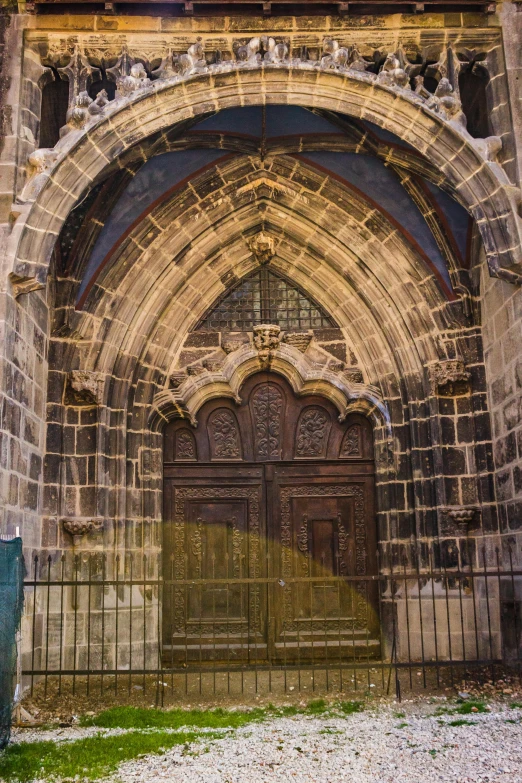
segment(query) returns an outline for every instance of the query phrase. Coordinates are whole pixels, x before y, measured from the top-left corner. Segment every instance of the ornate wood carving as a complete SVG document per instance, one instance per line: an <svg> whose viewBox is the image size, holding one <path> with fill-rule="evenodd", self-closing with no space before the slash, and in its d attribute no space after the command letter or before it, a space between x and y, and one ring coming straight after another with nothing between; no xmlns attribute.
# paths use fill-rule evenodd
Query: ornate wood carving
<svg viewBox="0 0 522 783"><path fill-rule="evenodd" d="M276 384L264 383L255 389L251 398L251 406L254 422L255 448L255 459L281 459L282 435L282 417L284 405L283 393Z"/></svg>
<svg viewBox="0 0 522 783"><path fill-rule="evenodd" d="M175 439L175 459L178 461L193 461L197 460L196 444L193 434L187 429L181 429L176 432Z"/></svg>
<svg viewBox="0 0 522 783"><path fill-rule="evenodd" d="M366 535L364 488L358 484L335 485L323 485L311 484L309 485L288 486L280 488L281 538L281 571L283 579L292 577L293 556L292 545L292 519L291 500L295 497L353 497L355 508L355 576L366 576L368 557ZM367 628L368 621L368 594L366 582L355 582L355 593L354 597L355 609L354 626L359 629ZM293 617L293 587L287 583L283 588L283 629L287 631L295 630L295 621ZM341 550L341 534L344 533L343 546L348 547L348 535L342 525L339 525L339 546Z"/></svg>
<svg viewBox="0 0 522 783"><path fill-rule="evenodd" d="M241 445L239 430L235 415L229 409L223 408L217 410L212 413L209 419L208 428L212 459L228 460L241 458Z"/></svg>
<svg viewBox="0 0 522 783"><path fill-rule="evenodd" d="M341 457L359 457L362 455L361 430L361 425L355 424L349 427L344 436L341 447L340 454Z"/></svg>
<svg viewBox="0 0 522 783"><path fill-rule="evenodd" d="M233 537L233 563L234 573L244 577L257 578L261 575L260 507L262 490L258 487L234 487L218 486L216 487L180 487L175 489L174 511L173 566L173 575L175 580L183 580L187 578L187 567L185 551L187 534L185 512L185 501L198 500L240 499L248 501L247 522L248 546L248 574L241 573L242 547L241 532L237 526L237 520L232 517ZM174 586L173 609L173 630L175 634L186 634L186 606L184 586ZM250 589L250 608L251 626L256 634L261 632L260 593L260 585L253 585ZM202 520L198 517L195 531L191 536L190 544L193 553L201 565L202 557Z"/></svg>
<svg viewBox="0 0 522 783"><path fill-rule="evenodd" d="M297 428L295 453L296 457L305 458L321 458L325 456L328 437L331 425L331 420L329 414L324 408L317 406L311 406L303 411L300 416Z"/></svg>

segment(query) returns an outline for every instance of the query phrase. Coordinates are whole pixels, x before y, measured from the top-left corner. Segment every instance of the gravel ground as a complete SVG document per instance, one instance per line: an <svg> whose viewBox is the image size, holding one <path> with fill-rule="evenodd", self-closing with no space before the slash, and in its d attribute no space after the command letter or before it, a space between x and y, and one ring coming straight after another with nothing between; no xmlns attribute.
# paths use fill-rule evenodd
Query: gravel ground
<svg viewBox="0 0 522 783"><path fill-rule="evenodd" d="M506 703L492 703L490 712L463 716L454 714L434 715L436 708L445 702L417 702L399 705L384 703L369 706L365 711L342 717L300 715L290 718L278 718L248 725L236 731L226 731L223 739L202 740L189 746L177 746L160 756L149 756L122 764L117 775L107 783L155 783L165 780L181 783L265 783L288 780L303 783L433 783L441 781L455 783L522 783L522 710L510 709ZM70 740L101 733L106 736L126 732L121 729L71 727L41 730L29 729L14 731L13 741L34 741L39 739ZM466 725L450 726L454 720L470 721Z"/></svg>
<svg viewBox="0 0 522 783"><path fill-rule="evenodd" d="M491 713L468 716L474 725L450 726L449 722L461 716L436 717L423 715L420 709L413 711L405 718L396 718L393 708L383 708L375 712L363 712L339 719L297 716L244 727L226 739L200 743L184 749L177 747L160 756L145 758L122 764L116 779L125 783L156 783L161 780L170 780L176 783L258 783L294 780L300 783L422 783L429 781L447 781L453 783L522 783L522 723L506 722L515 719L516 711L493 707Z"/></svg>

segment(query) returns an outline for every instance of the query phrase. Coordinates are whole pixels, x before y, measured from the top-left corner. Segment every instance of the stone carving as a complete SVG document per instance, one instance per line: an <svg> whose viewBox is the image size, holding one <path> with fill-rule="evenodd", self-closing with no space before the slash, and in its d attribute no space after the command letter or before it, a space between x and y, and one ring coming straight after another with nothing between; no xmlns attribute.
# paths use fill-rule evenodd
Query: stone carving
<svg viewBox="0 0 522 783"><path fill-rule="evenodd" d="M460 100L454 91L453 87L448 79L444 77L439 82L434 95L431 99L428 99L428 106L438 113L448 121L454 121L464 129L466 128L466 118L464 114Z"/></svg>
<svg viewBox="0 0 522 783"><path fill-rule="evenodd" d="M264 60L271 63L281 63L287 60L289 55L289 48L287 44L283 42L277 43L275 39L271 37L263 36L261 42L265 51Z"/></svg>
<svg viewBox="0 0 522 783"><path fill-rule="evenodd" d="M340 454L341 457L350 457L361 456L361 429L359 425L352 425L345 433L341 447Z"/></svg>
<svg viewBox="0 0 522 783"><path fill-rule="evenodd" d="M429 372L432 390L432 394L440 394L444 396L452 396L457 394L461 394L469 390L469 383L472 375L466 370L463 360L458 359L450 359L441 361L429 366Z"/></svg>
<svg viewBox="0 0 522 783"><path fill-rule="evenodd" d="M222 359L207 359L202 362L204 368L211 372L220 372L222 368L224 363Z"/></svg>
<svg viewBox="0 0 522 783"><path fill-rule="evenodd" d="M86 93L93 82L101 79L101 73L99 69L91 65L88 59L81 50L79 45L75 44L74 49L68 64L64 67L58 69L58 73L63 76L68 83L69 87L69 95L68 99L69 109L68 115L77 104L77 99L80 94Z"/></svg>
<svg viewBox="0 0 522 783"><path fill-rule="evenodd" d="M90 118L90 107L93 102L86 91L82 91L75 97L73 105L68 110L66 116L67 123L66 127L71 130L80 130L85 127Z"/></svg>
<svg viewBox="0 0 522 783"><path fill-rule="evenodd" d="M170 375L169 380L169 388L174 390L178 389L187 378L188 376L185 371L175 371Z"/></svg>
<svg viewBox="0 0 522 783"><path fill-rule="evenodd" d="M237 459L241 458L240 440L237 422L233 413L226 409L217 409L210 417L208 425L212 455L213 459Z"/></svg>
<svg viewBox="0 0 522 783"><path fill-rule="evenodd" d="M238 42L234 42L233 46L233 50L238 61L256 65L259 64L262 58L260 53L261 45L261 38L255 37L250 40L247 44L241 45Z"/></svg>
<svg viewBox="0 0 522 783"><path fill-rule="evenodd" d="M337 40L330 38L326 38L323 43L323 55L321 58L321 67L327 69L342 67L347 65L349 57L349 53L348 49L344 47L340 47Z"/></svg>
<svg viewBox="0 0 522 783"><path fill-rule="evenodd" d="M259 358L263 364L269 363L273 352L279 347L281 341L280 336L281 329L278 325L268 324L262 324L253 327L254 336L253 340L255 348L257 349Z"/></svg>
<svg viewBox="0 0 522 783"><path fill-rule="evenodd" d="M101 373L77 370L74 370L68 373L65 392L65 404L78 406L83 405L96 405L102 402L104 375Z"/></svg>
<svg viewBox="0 0 522 783"><path fill-rule="evenodd" d="M275 252L274 247L274 239L269 235L261 231L250 240L248 244L258 263L263 265L269 262L274 255Z"/></svg>
<svg viewBox="0 0 522 783"><path fill-rule="evenodd" d="M330 418L325 410L317 406L306 408L301 415L298 423L296 439L296 457L322 457L325 455L328 436L331 424Z"/></svg>
<svg viewBox="0 0 522 783"><path fill-rule="evenodd" d="M186 371L189 376L197 376L201 375L206 372L206 368L201 364L195 364L187 366Z"/></svg>
<svg viewBox="0 0 522 783"><path fill-rule="evenodd" d="M409 77L405 70L402 68L399 58L393 54L388 54L382 67L382 68L377 77L378 83L398 87L402 89L410 89Z"/></svg>
<svg viewBox="0 0 522 783"><path fill-rule="evenodd" d="M85 518L65 518L61 520L64 530L72 536L74 545L78 544L82 536L84 536L88 533L101 530L103 527L103 519L97 518L83 519Z"/></svg>
<svg viewBox="0 0 522 783"><path fill-rule="evenodd" d="M473 521L477 509L472 507L463 508L451 509L446 511L447 516L452 520L458 524L466 525Z"/></svg>
<svg viewBox="0 0 522 783"><path fill-rule="evenodd" d="M238 339L238 340L231 339L227 339L222 341L222 347L223 351L227 354L233 353L234 351L239 350L242 346L246 344L244 341Z"/></svg>
<svg viewBox="0 0 522 783"><path fill-rule="evenodd" d="M182 429L176 432L175 443L175 459L180 461L185 460L196 460L196 447L194 437L190 431L185 429Z"/></svg>
<svg viewBox="0 0 522 783"><path fill-rule="evenodd" d="M204 71L207 67L201 37L198 37L195 43L190 46L185 54L174 55L173 60L174 66L178 73L184 76L186 75Z"/></svg>
<svg viewBox="0 0 522 783"><path fill-rule="evenodd" d="M291 332L285 333L282 341L303 353L305 352L313 338L313 333L312 329L307 331Z"/></svg>
<svg viewBox="0 0 522 783"><path fill-rule="evenodd" d="M29 156L28 161L28 179L21 194L21 201L34 200L39 193L49 177L49 172L59 157L59 152L53 148L42 148L32 152Z"/></svg>
<svg viewBox="0 0 522 783"><path fill-rule="evenodd" d="M121 77L117 83L118 89L118 95L122 97L126 97L130 96L137 91L147 88L150 84L150 80L142 63L136 63L131 66L129 74Z"/></svg>
<svg viewBox="0 0 522 783"><path fill-rule="evenodd" d="M343 373L344 378L350 383L363 383L364 379L362 371L358 368L354 367L350 367L345 369Z"/></svg>
<svg viewBox="0 0 522 783"><path fill-rule="evenodd" d="M281 423L283 408L283 396L279 387L274 384L267 383L257 387L252 396L252 407L255 430L255 447L256 457L277 459L281 459L281 440L282 432Z"/></svg>

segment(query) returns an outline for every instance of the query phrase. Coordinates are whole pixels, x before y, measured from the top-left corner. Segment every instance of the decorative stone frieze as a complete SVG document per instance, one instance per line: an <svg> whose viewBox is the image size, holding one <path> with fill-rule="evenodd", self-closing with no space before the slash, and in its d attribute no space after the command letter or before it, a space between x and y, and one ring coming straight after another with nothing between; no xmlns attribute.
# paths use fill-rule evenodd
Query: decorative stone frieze
<svg viewBox="0 0 522 783"><path fill-rule="evenodd" d="M68 373L65 394L65 404L79 406L95 405L100 404L102 400L104 377L103 373L91 372L78 370L74 370Z"/></svg>
<svg viewBox="0 0 522 783"><path fill-rule="evenodd" d="M464 362L459 359L452 359L436 362L428 367L432 392L434 395L451 396L464 393L469 390L469 386L471 375L466 369Z"/></svg>
<svg viewBox="0 0 522 783"><path fill-rule="evenodd" d="M478 509L473 507L465 507L461 508L447 509L445 512L447 517L454 522L460 525L464 525L465 526L474 521L477 513Z"/></svg>

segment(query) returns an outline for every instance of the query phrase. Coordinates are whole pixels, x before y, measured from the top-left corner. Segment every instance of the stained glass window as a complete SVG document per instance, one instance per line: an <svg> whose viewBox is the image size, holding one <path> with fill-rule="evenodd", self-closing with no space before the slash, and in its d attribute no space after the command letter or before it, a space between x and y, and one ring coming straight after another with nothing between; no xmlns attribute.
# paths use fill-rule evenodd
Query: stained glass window
<svg viewBox="0 0 522 783"><path fill-rule="evenodd" d="M334 320L326 314L322 308L294 284L269 269L263 267L241 281L221 298L205 316L197 328L213 331L250 331L254 325L264 323L278 324L283 330L303 330L335 326Z"/></svg>

